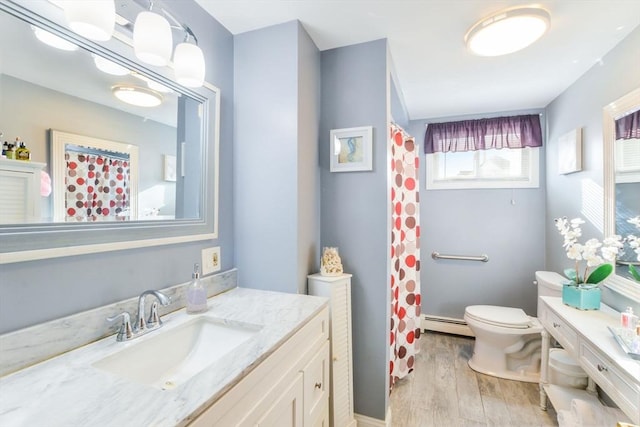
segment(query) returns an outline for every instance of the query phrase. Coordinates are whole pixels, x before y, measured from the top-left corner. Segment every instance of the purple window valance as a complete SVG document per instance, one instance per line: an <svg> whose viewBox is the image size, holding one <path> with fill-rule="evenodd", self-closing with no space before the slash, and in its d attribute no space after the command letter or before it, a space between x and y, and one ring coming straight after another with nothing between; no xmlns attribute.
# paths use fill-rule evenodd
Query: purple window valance
<svg viewBox="0 0 640 427"><path fill-rule="evenodd" d="M639 110L620 118L616 120L615 124L616 126L616 140L621 139L633 139L640 138L640 110Z"/></svg>
<svg viewBox="0 0 640 427"><path fill-rule="evenodd" d="M428 124L425 136L424 145L425 153L430 154L436 152L458 152L490 149L511 148L536 147L542 146L542 135L539 114L513 116Z"/></svg>

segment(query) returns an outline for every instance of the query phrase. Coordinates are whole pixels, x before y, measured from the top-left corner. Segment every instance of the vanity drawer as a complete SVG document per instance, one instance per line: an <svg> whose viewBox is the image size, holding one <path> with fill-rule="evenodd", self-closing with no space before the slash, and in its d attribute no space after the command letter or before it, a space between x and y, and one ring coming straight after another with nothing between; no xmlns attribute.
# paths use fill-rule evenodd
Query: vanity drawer
<svg viewBox="0 0 640 427"><path fill-rule="evenodd" d="M580 360L585 370L592 378L609 396L613 398L621 409L628 414L640 414L640 387L633 382L633 378L628 378L620 371L598 351L586 343L582 342L580 348Z"/></svg>
<svg viewBox="0 0 640 427"><path fill-rule="evenodd" d="M305 426L315 425L318 419L326 418L324 412L328 412L329 380L329 373L330 369L329 362L329 341L326 342L314 357L303 369L304 385L304 411L307 418L305 421Z"/></svg>
<svg viewBox="0 0 640 427"><path fill-rule="evenodd" d="M542 317L542 321L543 325L560 344L571 354L577 354L579 340L576 331L570 326L554 312L543 304Z"/></svg>

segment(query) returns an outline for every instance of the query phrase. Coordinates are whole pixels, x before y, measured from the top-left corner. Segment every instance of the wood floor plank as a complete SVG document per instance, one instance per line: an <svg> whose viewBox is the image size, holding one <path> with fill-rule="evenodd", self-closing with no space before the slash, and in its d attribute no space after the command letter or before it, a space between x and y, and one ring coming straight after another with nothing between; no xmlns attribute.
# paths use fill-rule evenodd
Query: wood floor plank
<svg viewBox="0 0 640 427"><path fill-rule="evenodd" d="M461 418L471 421L484 423L485 419L485 415L476 375L468 366L468 361L472 353L472 347L469 342L460 340L455 340L454 350L456 389L458 397L458 410Z"/></svg>
<svg viewBox="0 0 640 427"><path fill-rule="evenodd" d="M422 334L420 341L421 352L417 354L414 372L396 384L390 398L393 421L393 427L471 427L546 426L553 427L557 426L556 414L551 407L546 412L539 409L539 397L537 384L505 380L474 372L466 365L472 353L474 340L471 338L430 332Z"/></svg>

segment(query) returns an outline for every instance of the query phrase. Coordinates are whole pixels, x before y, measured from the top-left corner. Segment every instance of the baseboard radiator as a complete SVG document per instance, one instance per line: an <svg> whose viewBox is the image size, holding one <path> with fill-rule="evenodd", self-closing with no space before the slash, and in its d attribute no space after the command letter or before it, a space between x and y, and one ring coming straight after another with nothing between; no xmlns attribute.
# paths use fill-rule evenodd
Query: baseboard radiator
<svg viewBox="0 0 640 427"><path fill-rule="evenodd" d="M474 334L463 319L452 318L448 317L431 315L426 314L422 315L421 324L421 328L424 330L440 332L474 337Z"/></svg>

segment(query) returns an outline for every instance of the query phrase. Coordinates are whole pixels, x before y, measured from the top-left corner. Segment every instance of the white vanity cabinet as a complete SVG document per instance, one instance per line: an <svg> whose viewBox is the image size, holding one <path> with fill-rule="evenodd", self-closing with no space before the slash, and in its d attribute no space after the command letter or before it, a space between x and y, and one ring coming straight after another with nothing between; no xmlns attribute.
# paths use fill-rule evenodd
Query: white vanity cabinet
<svg viewBox="0 0 640 427"><path fill-rule="evenodd" d="M32 223L41 221L40 192L41 171L46 164L35 162L0 158L0 207L0 223Z"/></svg>
<svg viewBox="0 0 640 427"><path fill-rule="evenodd" d="M600 310L583 311L564 305L559 297L540 297L541 309L538 316L547 332L543 334L541 381L541 406L545 408L547 396L556 409L570 409L571 398L579 398L596 401L595 395L591 392L555 386L547 383L548 375L548 353L551 335L575 358L593 382L601 388L629 418L632 423L640 425L640 362L633 359L622 350L607 327L619 327L620 314L602 303Z"/></svg>
<svg viewBox="0 0 640 427"><path fill-rule="evenodd" d="M194 427L233 426L296 427L328 427L329 369L329 320L328 307L324 309L282 344L275 352L259 363L256 367L212 405L202 411L188 426Z"/></svg>
<svg viewBox="0 0 640 427"><path fill-rule="evenodd" d="M308 294L330 298L331 375L330 425L334 427L356 427L356 421L354 416L353 395L352 329L351 314L351 274L342 274L338 276L323 276L319 274L308 275Z"/></svg>

